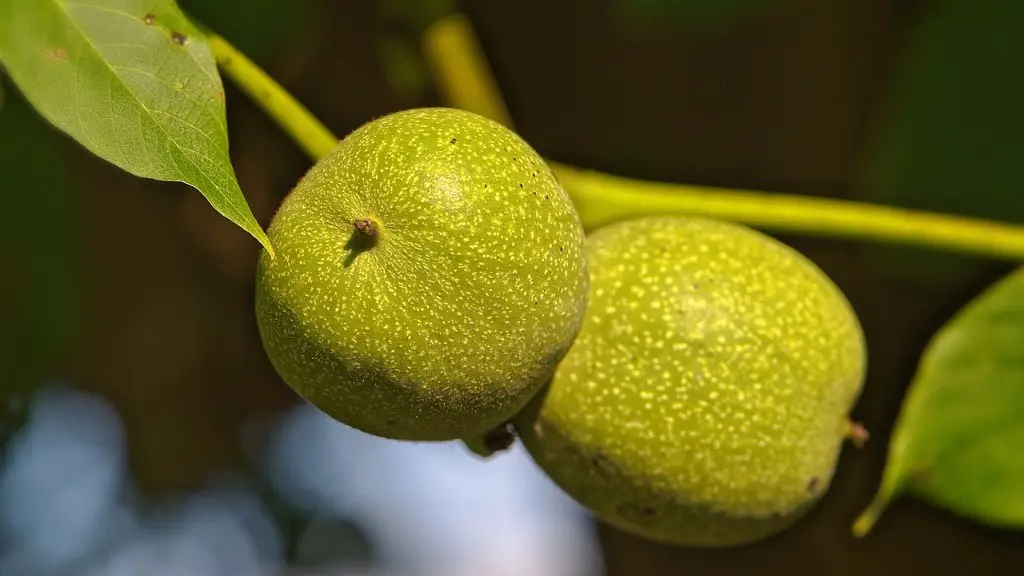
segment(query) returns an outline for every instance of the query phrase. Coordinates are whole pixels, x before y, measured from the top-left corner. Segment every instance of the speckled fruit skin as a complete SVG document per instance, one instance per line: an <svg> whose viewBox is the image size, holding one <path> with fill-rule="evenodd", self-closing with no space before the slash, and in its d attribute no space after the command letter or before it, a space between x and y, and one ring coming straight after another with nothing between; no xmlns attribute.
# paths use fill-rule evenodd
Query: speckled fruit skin
<svg viewBox="0 0 1024 576"><path fill-rule="evenodd" d="M674 217L645 217L601 228L590 237L587 250L591 279L590 306L582 331L550 383L514 422L521 439L539 466L566 492L611 525L652 540L693 547L725 547L754 542L781 531L808 510L827 491L847 427L847 414L860 394L866 367L866 352L860 325L844 296L820 270L791 248L745 227L708 220Z"/></svg>
<svg viewBox="0 0 1024 576"><path fill-rule="evenodd" d="M308 172L283 202L268 229L277 257L261 254L256 285L256 318L264 347L276 371L302 397L338 421L376 436L411 441L446 441L479 434L511 418L547 382L581 327L588 297L583 230L571 201L543 160L528 144L506 127L474 114L445 107L407 110L376 119L353 132ZM375 244L354 228L355 220L371 219L378 227Z"/></svg>

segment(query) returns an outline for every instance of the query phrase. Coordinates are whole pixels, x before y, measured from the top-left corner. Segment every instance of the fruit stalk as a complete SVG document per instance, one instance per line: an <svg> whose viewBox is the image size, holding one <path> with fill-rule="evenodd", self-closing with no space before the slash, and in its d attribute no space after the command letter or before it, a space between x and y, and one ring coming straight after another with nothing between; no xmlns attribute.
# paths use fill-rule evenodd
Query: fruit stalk
<svg viewBox="0 0 1024 576"><path fill-rule="evenodd" d="M318 159L326 154L337 144L338 140L320 121L279 84L243 54L216 33L207 33L207 39L219 67L275 121L311 158Z"/></svg>
<svg viewBox="0 0 1024 576"><path fill-rule="evenodd" d="M375 240L378 236L379 232L379 228L377 224L373 219L367 218L356 219L353 224L356 231L357 231L369 240Z"/></svg>
<svg viewBox="0 0 1024 576"><path fill-rule="evenodd" d="M741 190L725 190L707 187L654 182L615 176L548 162L573 197L585 227L591 229L633 217L658 214L695 215L731 221L766 230L941 249L948 251L1013 260L1024 260L1024 227L994 221L843 200Z"/></svg>
<svg viewBox="0 0 1024 576"><path fill-rule="evenodd" d="M645 214L680 214L709 217L749 225L764 230L920 247L1012 261L1024 261L1024 227L985 219L965 217L854 202L791 195L643 181L604 174L549 162L575 203L586 228L593 229L609 223ZM215 33L208 33L207 37L219 67L302 147L312 160L318 160L337 144L338 138L262 70ZM471 88L462 83L489 81L490 75L475 67L485 67L483 59L454 57L446 51L453 46L473 45L476 41L463 26L434 27L435 33L463 35L458 41L432 41L437 50L426 51L433 68L442 70L456 62L463 68L438 75L454 81L444 92L487 94L495 91ZM477 99L457 98L458 103Z"/></svg>
<svg viewBox="0 0 1024 576"><path fill-rule="evenodd" d="M453 14L437 19L424 33L422 41L423 51L436 83L445 100L455 107L480 114L511 128L513 124L498 87L468 18L460 14Z"/></svg>

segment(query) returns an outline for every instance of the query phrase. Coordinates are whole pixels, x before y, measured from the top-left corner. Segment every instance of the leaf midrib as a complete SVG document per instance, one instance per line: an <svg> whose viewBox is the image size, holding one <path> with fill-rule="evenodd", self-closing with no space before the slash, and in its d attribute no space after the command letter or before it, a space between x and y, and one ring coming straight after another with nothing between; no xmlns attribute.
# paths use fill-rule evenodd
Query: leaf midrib
<svg viewBox="0 0 1024 576"><path fill-rule="evenodd" d="M89 36L84 31L75 18L71 16L66 7L69 3L58 0L50 0L51 6L55 6L63 19L68 22L89 49L123 88L131 95L133 99L151 121L179 153L199 175L213 186L220 195L222 200L228 203L234 211L244 217L247 212L239 207L225 190L201 170L156 118L151 110L142 101L134 91L121 77L105 58ZM130 17L130 14L107 8L107 10ZM187 184L194 185L186 180L183 173L178 176ZM83 7L96 8L88 4L74 3ZM180 165L177 170L181 172ZM177 165L177 161L173 162Z"/></svg>

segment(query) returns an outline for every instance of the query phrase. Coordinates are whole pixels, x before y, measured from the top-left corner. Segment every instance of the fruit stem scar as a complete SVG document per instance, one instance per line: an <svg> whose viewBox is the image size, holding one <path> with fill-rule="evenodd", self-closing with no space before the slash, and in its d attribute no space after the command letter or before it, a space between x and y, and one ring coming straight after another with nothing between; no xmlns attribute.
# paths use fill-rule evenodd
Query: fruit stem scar
<svg viewBox="0 0 1024 576"><path fill-rule="evenodd" d="M376 222L369 218L361 218L354 220L353 225L356 231L357 231L369 239L377 239L379 232L379 228Z"/></svg>

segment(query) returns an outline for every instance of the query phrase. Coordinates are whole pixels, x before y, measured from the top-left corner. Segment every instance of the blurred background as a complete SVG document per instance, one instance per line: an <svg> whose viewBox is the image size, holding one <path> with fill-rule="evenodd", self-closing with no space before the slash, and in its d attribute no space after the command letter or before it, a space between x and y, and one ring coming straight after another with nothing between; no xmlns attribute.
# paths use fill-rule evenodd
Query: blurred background
<svg viewBox="0 0 1024 576"><path fill-rule="evenodd" d="M893 422L921 352L933 332L962 304L1009 269L1005 264L832 240L779 236L817 262L845 291L862 319L870 350L869 379L854 415L873 433L866 449L845 451L829 494L804 520L771 541L728 551L689 550L646 542L595 522L547 481L518 448L485 463L457 444L413 445L379 440L338 425L304 404L276 377L263 353L251 309L257 243L212 210L200 194L183 185L138 180L90 155L42 122L7 85L0 106L0 433L0 576L100 575L577 576L635 574L907 574L1024 574L1024 535L981 527L908 498L897 502L865 540L854 540L849 527L877 487ZM1024 180L1018 159L1024 124L1024 35L1015 34L1024 6L1015 0L587 0L542 1L293 0L288 6L269 0L180 0L180 4L258 62L339 135L389 111L441 103L419 51L419 35L435 15L457 9L471 17L519 132L544 155L559 161L642 178L852 199L1024 221ZM226 83L232 158L243 190L262 225L311 163L242 93Z"/></svg>

